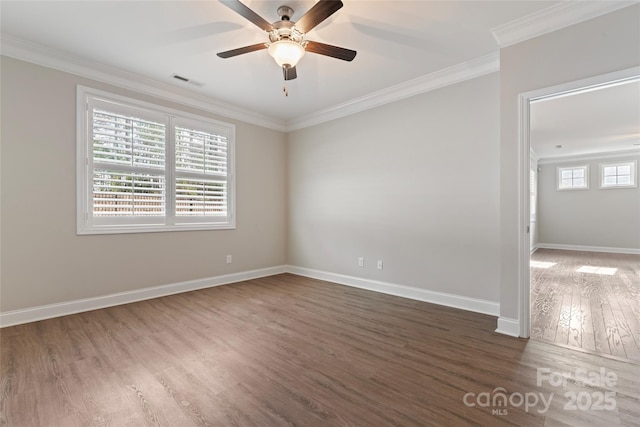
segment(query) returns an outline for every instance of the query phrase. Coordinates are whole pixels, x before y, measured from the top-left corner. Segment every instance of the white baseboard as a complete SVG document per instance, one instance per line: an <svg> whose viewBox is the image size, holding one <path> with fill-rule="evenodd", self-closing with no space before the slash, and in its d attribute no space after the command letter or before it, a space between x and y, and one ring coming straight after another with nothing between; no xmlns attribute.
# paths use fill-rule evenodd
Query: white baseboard
<svg viewBox="0 0 640 427"><path fill-rule="evenodd" d="M495 316L499 316L499 303L491 301L438 292L412 287L367 279L327 272L292 266L288 266L286 270L290 273L359 288L402 297L436 304Z"/></svg>
<svg viewBox="0 0 640 427"><path fill-rule="evenodd" d="M367 279L293 266L277 266L268 268L158 286L131 291L111 294L92 298L75 300L0 313L0 328L83 312L191 291L284 273L290 273L397 296L436 304L495 316L499 316L499 303L485 300L467 297ZM498 320L498 330L502 329Z"/></svg>
<svg viewBox="0 0 640 427"><path fill-rule="evenodd" d="M567 250L576 251L599 252L610 253L633 254L640 254L640 249L636 248L621 248L607 247L587 246L575 245L555 244L551 244L539 243L536 248L545 249L552 249Z"/></svg>
<svg viewBox="0 0 640 427"><path fill-rule="evenodd" d="M519 337L520 327L519 321L516 319L507 318L503 317L498 317L497 328L495 332L514 337Z"/></svg>
<svg viewBox="0 0 640 427"><path fill-rule="evenodd" d="M82 299L16 310L0 313L0 328L83 312L165 296L190 291L259 278L287 272L286 265L267 268L254 270L182 282L130 291L111 294L92 298Z"/></svg>

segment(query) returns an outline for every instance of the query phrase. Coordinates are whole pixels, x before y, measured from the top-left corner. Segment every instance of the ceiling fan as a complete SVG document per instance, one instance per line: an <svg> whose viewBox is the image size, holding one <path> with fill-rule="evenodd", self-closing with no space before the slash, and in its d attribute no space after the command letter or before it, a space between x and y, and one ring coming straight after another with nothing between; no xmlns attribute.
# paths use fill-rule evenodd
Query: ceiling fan
<svg viewBox="0 0 640 427"><path fill-rule="evenodd" d="M294 11L289 6L281 6L276 10L281 20L273 23L269 23L255 12L238 0L219 0L225 5L268 33L270 42L256 44L218 53L219 58L228 58L268 48L269 53L283 70L284 80L291 80L297 77L296 65L306 51L347 61L352 61L356 55L356 51L304 39L306 34L342 7L343 3L339 0L320 0L305 14L296 23L290 20Z"/></svg>

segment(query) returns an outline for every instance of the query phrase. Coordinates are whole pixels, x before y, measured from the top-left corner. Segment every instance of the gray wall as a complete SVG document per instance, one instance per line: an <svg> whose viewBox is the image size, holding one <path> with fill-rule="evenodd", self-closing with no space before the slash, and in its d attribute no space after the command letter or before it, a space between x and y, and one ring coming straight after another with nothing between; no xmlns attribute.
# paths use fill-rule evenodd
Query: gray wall
<svg viewBox="0 0 640 427"><path fill-rule="evenodd" d="M622 157L544 164L540 166L539 181L539 231L541 244L556 244L631 249L640 249L640 187L631 188L599 189L599 164L636 160L640 160L640 156L620 156ZM557 167L561 167L589 164L589 190L556 191L556 184Z"/></svg>
<svg viewBox="0 0 640 427"><path fill-rule="evenodd" d="M271 266L285 263L494 301L500 299L502 317L518 317L518 94L640 65L639 5L634 6L500 50L502 72L437 90L288 135L237 121L237 231L150 233L137 235L75 236L75 85L79 83L132 96L127 91L7 58L2 59L1 237L1 307L4 311ZM375 270L374 259L385 261L384 271ZM366 257L366 268L357 268L357 256ZM223 264L226 253L234 254L234 264Z"/></svg>
<svg viewBox="0 0 640 427"><path fill-rule="evenodd" d="M518 149L518 94L608 73L640 65L640 26L638 22L640 6L634 5L606 15L551 33L501 49L500 56L501 67L500 78L500 140L500 151L501 187L500 191L501 273L500 309L502 318L518 319L519 290L518 285L518 205Z"/></svg>
<svg viewBox="0 0 640 427"><path fill-rule="evenodd" d="M1 64L2 152L1 166L2 230L0 243L2 259L1 280L1 310L6 311L126 291L237 272L286 264L285 134L143 96L69 74L4 57ZM75 201L76 84L111 91L236 124L237 230L228 230L76 236ZM225 254L233 254L233 264L226 264Z"/></svg>
<svg viewBox="0 0 640 427"><path fill-rule="evenodd" d="M494 73L347 117L291 133L288 146L289 223L288 248L289 263L297 266L493 301L498 301L499 259L499 133L498 74ZM376 260L384 260L383 271L376 269ZM357 258L365 257L365 268L358 267Z"/></svg>

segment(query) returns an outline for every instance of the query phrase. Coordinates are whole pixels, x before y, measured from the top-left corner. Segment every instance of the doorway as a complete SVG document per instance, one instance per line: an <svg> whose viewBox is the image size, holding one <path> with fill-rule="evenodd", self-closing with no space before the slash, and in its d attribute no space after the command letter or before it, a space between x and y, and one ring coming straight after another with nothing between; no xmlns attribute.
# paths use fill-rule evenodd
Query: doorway
<svg viewBox="0 0 640 427"><path fill-rule="evenodd" d="M546 192L545 196L561 196L573 202L578 191L564 192L558 189L560 164L571 166L587 163L589 167L586 178L591 189L582 193L607 194L599 185L600 165L605 163L608 155L612 162L621 151L640 153L640 136L637 129L628 135L616 134L617 143L605 147L606 154L594 145L597 138L582 138L584 144L575 147L566 133L564 143L551 139L553 129L538 124L536 110L546 103L552 111L555 103L560 110L550 113L552 117L559 117L558 111L566 111L573 98L597 98L608 90L640 83L640 68L631 69L535 91L520 95L520 219L522 227L519 250L520 278L520 335L554 342L591 351L640 360L638 325L627 322L622 332L615 325L624 321L624 313L629 317L636 316L640 307L626 306L626 302L638 300L637 294L619 295L619 301L612 297L610 291L620 291L637 277L639 270L625 270L626 266L632 269L640 259L639 243L616 245L610 242L598 244L597 233L585 233L585 224L581 235L568 237L571 226L562 223L566 218L551 226L549 217L559 216L549 209L541 210L538 201L540 191ZM569 125L572 119L567 113L554 124ZM573 170L570 176L580 186L581 171ZM547 146L538 144L541 128L548 132L543 137ZM615 254L623 245L630 248L627 254ZM591 123L583 121L582 130L589 132ZM597 309L603 306L608 310L606 315ZM617 273L607 276L611 269L616 269ZM578 216L573 219L578 223L584 219ZM628 292L637 292L633 286ZM553 284L564 283L564 287ZM601 319L601 323L590 324ZM617 277L621 283L614 283ZM588 277L595 278L590 283Z"/></svg>

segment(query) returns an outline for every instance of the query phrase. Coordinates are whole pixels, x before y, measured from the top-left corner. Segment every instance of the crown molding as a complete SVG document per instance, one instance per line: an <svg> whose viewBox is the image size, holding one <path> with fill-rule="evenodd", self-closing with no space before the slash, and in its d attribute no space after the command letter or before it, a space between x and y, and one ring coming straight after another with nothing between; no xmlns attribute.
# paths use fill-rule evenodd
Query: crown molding
<svg viewBox="0 0 640 427"><path fill-rule="evenodd" d="M495 72L499 71L499 53L495 52L485 56L437 71L403 83L389 87L326 109L322 110L288 121L287 126L288 131L297 130L340 118L373 108L423 93Z"/></svg>
<svg viewBox="0 0 640 427"><path fill-rule="evenodd" d="M262 114L230 104L225 103L197 93L138 75L118 68L86 60L62 51L40 45L3 33L0 42L0 53L5 56L32 63L134 91L147 95L178 103L229 118L284 132L287 130L284 122Z"/></svg>
<svg viewBox="0 0 640 427"><path fill-rule="evenodd" d="M288 121L283 121L252 111L218 101L206 96L103 64L92 62L67 53L24 40L7 34L2 34L0 43L2 55L98 81L206 111L225 117L238 120L283 132L289 132L343 117L443 87L499 71L499 55L497 51L479 58L449 67L391 87Z"/></svg>
<svg viewBox="0 0 640 427"><path fill-rule="evenodd" d="M579 161L586 161L607 159L640 156L640 149L634 148L632 149L615 151L577 155L557 157L549 157L541 158L537 161L539 165L574 162Z"/></svg>
<svg viewBox="0 0 640 427"><path fill-rule="evenodd" d="M640 3L638 0L623 0L597 1L575 0L566 0L560 3L494 28L491 31L500 48L502 48L534 38L542 35L604 15L629 6Z"/></svg>
<svg viewBox="0 0 640 427"><path fill-rule="evenodd" d="M540 158L540 156L536 154L533 148L530 148L530 157L532 161L538 162Z"/></svg>

